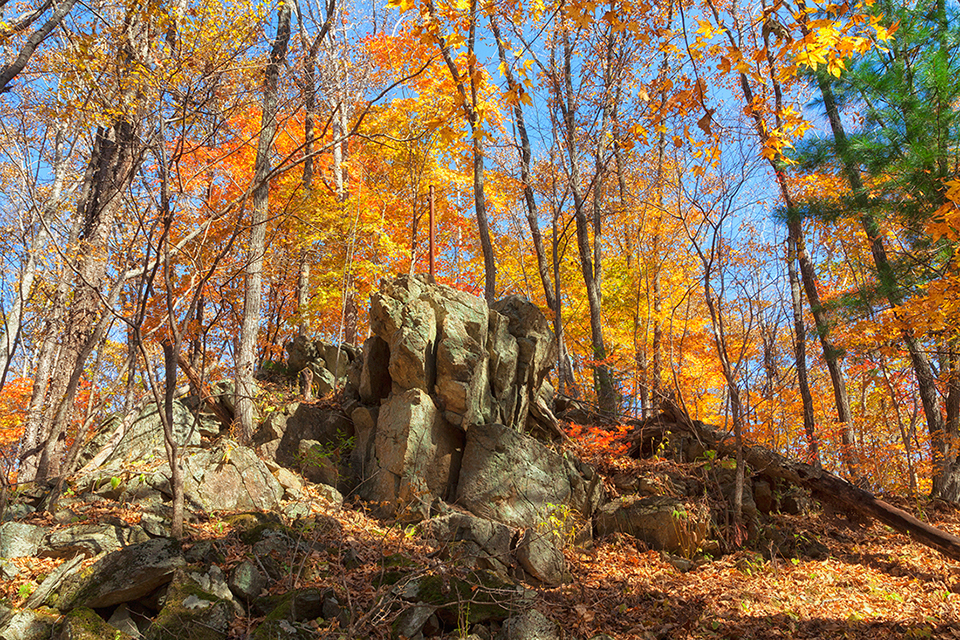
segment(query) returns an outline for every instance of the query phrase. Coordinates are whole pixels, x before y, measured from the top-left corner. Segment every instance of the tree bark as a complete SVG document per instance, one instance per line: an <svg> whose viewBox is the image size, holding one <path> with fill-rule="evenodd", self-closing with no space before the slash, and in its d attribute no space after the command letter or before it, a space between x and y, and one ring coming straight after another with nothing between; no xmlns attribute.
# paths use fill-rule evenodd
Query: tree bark
<svg viewBox="0 0 960 640"><path fill-rule="evenodd" d="M804 321L800 279L797 270L797 254L799 226L790 224L787 241L788 249L787 263L794 327L793 337L794 341L794 353L798 386L801 394L804 430L807 440L810 463L816 467L821 467L818 438L817 437L812 395L809 384L806 360L806 329Z"/></svg>
<svg viewBox="0 0 960 640"><path fill-rule="evenodd" d="M540 280L543 288L547 307L556 314L556 301L550 276L550 265L547 259L538 220L539 213L532 185L532 178L530 170L532 151L519 92L523 89L516 81L508 59L499 28L492 12L488 17L497 45L499 57L507 83L508 89L516 94L516 102L513 107L518 139L518 149L520 157L520 174L526 208L527 219L535 252Z"/></svg>
<svg viewBox="0 0 960 640"><path fill-rule="evenodd" d="M569 179L571 192L573 196L577 244L588 302L591 328L591 341L593 352L593 365L598 404L601 411L611 416L617 415L619 408L619 400L608 363L602 323L602 309L600 289L595 278L589 224L585 211L586 204L580 183L579 160L576 148L576 135L575 110L571 68L573 56L573 50L568 33L565 29L562 34L563 59L562 86L557 102L561 110L564 140L569 163Z"/></svg>
<svg viewBox="0 0 960 640"><path fill-rule="evenodd" d="M272 48L265 74L261 127L255 163L254 186L250 238L245 272L244 305L237 365L236 404L239 423L239 437L245 443L249 442L255 430L255 389L256 349L261 317L262 285L269 192L270 154L277 127L277 98L280 67L285 61L290 35L290 25L292 9L290 0L281 0L278 16L277 36Z"/></svg>

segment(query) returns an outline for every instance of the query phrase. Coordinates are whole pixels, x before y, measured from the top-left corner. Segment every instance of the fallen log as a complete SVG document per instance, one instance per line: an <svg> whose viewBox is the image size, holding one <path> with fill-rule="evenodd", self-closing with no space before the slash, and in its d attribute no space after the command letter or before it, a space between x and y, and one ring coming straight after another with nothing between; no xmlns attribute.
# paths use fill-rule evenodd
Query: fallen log
<svg viewBox="0 0 960 640"><path fill-rule="evenodd" d="M814 491L839 506L852 510L881 522L952 559L960 561L960 538L923 522L906 512L878 498L871 493L819 468L803 463L791 461L762 446L755 445L743 448L743 458L753 471ZM628 454L639 458L645 441L670 433L685 432L696 438L704 448L715 450L719 456L735 456L736 452L732 439L715 428L692 419L676 407L667 408L658 416L636 422Z"/></svg>

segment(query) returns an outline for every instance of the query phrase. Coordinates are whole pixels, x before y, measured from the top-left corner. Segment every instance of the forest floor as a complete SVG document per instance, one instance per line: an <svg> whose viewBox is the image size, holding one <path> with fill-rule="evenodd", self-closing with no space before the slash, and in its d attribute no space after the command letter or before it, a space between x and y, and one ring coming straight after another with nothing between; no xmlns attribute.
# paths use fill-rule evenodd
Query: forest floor
<svg viewBox="0 0 960 640"><path fill-rule="evenodd" d="M766 523L821 543L821 558L781 558L761 550L743 549L713 558L703 553L688 560L665 556L626 536L609 536L583 548L566 549L572 582L557 588L537 590L536 607L561 625L566 638L588 639L604 633L616 639L787 638L840 638L874 640L889 638L960 638L960 565L880 524L851 529L817 510L800 516L775 515ZM334 509L316 501L314 526L302 531L317 552L270 589L278 594L302 586L333 587L354 616L349 629L317 628L317 637L390 638L390 623L403 605L382 582L390 558L402 557L407 565L422 573L457 574L457 568L438 559L438 552L418 537L413 528L372 519L356 504ZM187 546L213 540L228 570L251 553L225 514L201 514L188 523ZM16 579L0 583L0 598L13 605L23 602L41 578L61 560L24 558L14 561L22 571ZM960 508L898 500L896 505L949 532L960 536ZM83 512L89 522L122 521L133 524L140 520L137 506L100 503ZM259 619L238 620L231 637L244 639ZM642 474L646 465L674 464L661 461L621 461L619 465ZM27 520L52 528L57 526L49 516L36 515ZM444 638L464 637L466 630L446 629Z"/></svg>

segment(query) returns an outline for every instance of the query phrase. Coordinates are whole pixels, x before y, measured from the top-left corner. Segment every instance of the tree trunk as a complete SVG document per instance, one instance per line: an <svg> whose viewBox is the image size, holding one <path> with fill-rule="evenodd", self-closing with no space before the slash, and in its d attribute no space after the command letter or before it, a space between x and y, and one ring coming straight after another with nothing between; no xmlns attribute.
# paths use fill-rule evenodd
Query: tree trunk
<svg viewBox="0 0 960 640"><path fill-rule="evenodd" d="M254 186L250 238L245 272L244 307L237 364L236 404L238 416L241 442L249 442L255 430L255 390L256 348L261 318L262 290L262 281L269 196L270 153L277 128L277 97L280 66L284 63L290 36L291 0L281 0L278 16L277 36L272 48L265 75L261 128L255 163Z"/></svg>
<svg viewBox="0 0 960 640"><path fill-rule="evenodd" d="M932 448L932 497L955 502L960 501L960 459L954 449L958 434L947 429L941 410L936 382L929 359L908 328L902 327L901 334L910 356L926 420ZM898 313L902 303L902 296L898 288L892 266L887 256L879 224L871 208L865 187L855 161L850 155L849 146L830 82L822 75L818 75L817 80L834 137L834 142L841 161L844 175L852 191L856 205L860 212L860 221L869 243L881 290L891 307Z"/></svg>
<svg viewBox="0 0 960 640"><path fill-rule="evenodd" d="M61 461L53 446L72 417L72 405L63 402L75 370L83 368L82 354L91 352L85 347L97 324L101 306L101 290L106 281L107 245L114 221L120 208L122 195L129 185L140 161L138 133L132 123L122 117L112 127L98 129L84 179L83 189L78 209L78 218L82 221L72 299L66 321L59 355L48 395L50 404L37 432L46 442L43 454L37 464L37 477L53 476L59 474Z"/></svg>
<svg viewBox="0 0 960 640"><path fill-rule="evenodd" d="M618 415L619 401L609 366L603 332L600 289L595 278L589 225L585 211L586 202L580 186L579 160L576 148L576 135L575 110L571 70L573 51L568 31L562 33L563 43L563 97L557 102L562 111L565 145L570 165L569 172L570 189L574 199L574 210L578 252L580 257L581 269L587 294L590 317L594 375L598 404L601 411L610 416Z"/></svg>
<svg viewBox="0 0 960 640"><path fill-rule="evenodd" d="M469 30L467 43L469 94L444 37L438 32L434 34L440 49L442 56L457 89L459 99L472 135L474 201L482 251L484 259L484 273L485 279L484 292L486 300L490 302L496 298L496 263L488 225L485 190L483 132L478 110L479 90L477 83L475 48L478 6L476 0L470 0ZM431 0L428 6L430 20L437 22L436 10Z"/></svg>
<svg viewBox="0 0 960 640"><path fill-rule="evenodd" d="M522 89L516 81L504 47L500 31L492 12L488 19L497 44L499 57L507 82L508 89L517 95L517 101L513 107L517 131L520 160L520 174L526 208L527 219L534 247L540 279L543 289L546 303L549 310L556 314L556 301L549 272L550 266L546 256L538 221L539 214L535 196L532 186L532 177L530 171L532 152L519 93Z"/></svg>
<svg viewBox="0 0 960 640"><path fill-rule="evenodd" d="M794 325L794 352L798 385L802 401L804 431L807 439L810 463L819 468L821 464L814 413L813 400L809 385L806 361L806 329L804 321L800 279L797 271L798 237L801 225L790 223L787 242L788 246L787 264Z"/></svg>
<svg viewBox="0 0 960 640"><path fill-rule="evenodd" d="M316 90L316 82L317 60L321 43L321 37L316 38L312 43L308 43L303 27L303 20L299 21L301 44L305 52L303 89L305 106L304 123L304 158L301 181L304 201L309 203L313 194L315 125L317 109ZM306 225L298 220L298 232L300 248L297 288L297 330L301 337L307 337L309 329L306 322L306 312L309 301L310 263L310 245L306 238Z"/></svg>
<svg viewBox="0 0 960 640"><path fill-rule="evenodd" d="M171 468L170 484L172 489L173 497L171 524L171 534L173 538L179 539L183 537L184 508L184 485L183 472L181 468L178 447L173 428L174 422L174 408L173 403L175 394L177 377L177 363L179 339L171 339L163 342L165 380L162 416L164 443L167 459Z"/></svg>

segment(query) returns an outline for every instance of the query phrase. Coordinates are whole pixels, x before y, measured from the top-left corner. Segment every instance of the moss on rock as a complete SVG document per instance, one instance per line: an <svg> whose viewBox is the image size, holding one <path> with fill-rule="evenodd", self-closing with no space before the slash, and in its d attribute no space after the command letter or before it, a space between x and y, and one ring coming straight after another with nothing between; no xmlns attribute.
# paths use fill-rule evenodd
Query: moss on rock
<svg viewBox="0 0 960 640"><path fill-rule="evenodd" d="M231 603L203 590L189 575L186 571L178 570L166 594L165 605L147 631L145 635L148 640L222 640L226 637L233 614Z"/></svg>
<svg viewBox="0 0 960 640"><path fill-rule="evenodd" d="M471 624L505 620L511 615L530 606L530 592L487 571L476 571L463 578L452 576L431 575L416 579L406 586L403 592L404 598L439 607L436 615L447 624L456 624L465 620Z"/></svg>
<svg viewBox="0 0 960 640"><path fill-rule="evenodd" d="M132 636L117 629L102 619L94 610L84 607L78 607L65 616L60 636L70 638L74 640L132 640Z"/></svg>

